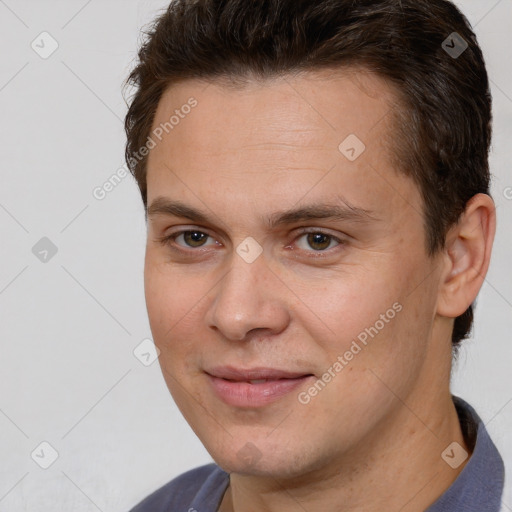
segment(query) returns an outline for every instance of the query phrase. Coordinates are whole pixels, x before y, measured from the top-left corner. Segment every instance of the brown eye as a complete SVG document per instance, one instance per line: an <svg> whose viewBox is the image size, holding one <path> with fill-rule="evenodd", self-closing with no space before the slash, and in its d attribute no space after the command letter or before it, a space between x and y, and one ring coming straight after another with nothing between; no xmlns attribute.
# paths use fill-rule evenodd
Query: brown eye
<svg viewBox="0 0 512 512"><path fill-rule="evenodd" d="M332 237L323 233L308 233L307 236L307 241L309 246L314 249L322 251L328 248L332 240Z"/></svg>
<svg viewBox="0 0 512 512"><path fill-rule="evenodd" d="M337 245L338 245L342 242L332 235L318 231L304 232L299 238L297 245L300 249L309 252L324 252L328 249ZM334 245L331 244L334 242Z"/></svg>
<svg viewBox="0 0 512 512"><path fill-rule="evenodd" d="M205 241L208 239L209 235L206 234L199 231L186 231L182 232L180 236L183 236L183 240L185 241L185 244L191 247L199 247L203 246Z"/></svg>

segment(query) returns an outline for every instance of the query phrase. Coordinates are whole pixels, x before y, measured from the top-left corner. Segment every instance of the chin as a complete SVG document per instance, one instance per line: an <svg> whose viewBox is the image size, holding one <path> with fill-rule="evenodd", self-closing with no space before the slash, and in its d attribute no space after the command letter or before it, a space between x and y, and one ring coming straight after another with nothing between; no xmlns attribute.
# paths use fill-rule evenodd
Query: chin
<svg viewBox="0 0 512 512"><path fill-rule="evenodd" d="M242 475L268 477L283 479L297 478L322 467L325 462L315 457L311 461L301 445L286 448L281 445L277 446L266 440L261 439L253 441L233 441L226 449L208 450L216 463L225 471Z"/></svg>

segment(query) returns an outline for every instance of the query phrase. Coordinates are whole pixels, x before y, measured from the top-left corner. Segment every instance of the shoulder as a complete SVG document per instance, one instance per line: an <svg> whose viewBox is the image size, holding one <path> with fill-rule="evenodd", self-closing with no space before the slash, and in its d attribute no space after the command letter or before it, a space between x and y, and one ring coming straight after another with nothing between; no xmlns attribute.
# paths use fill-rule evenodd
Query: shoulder
<svg viewBox="0 0 512 512"><path fill-rule="evenodd" d="M152 493L132 509L130 512L170 512L173 510L182 510L186 511L193 507L193 504L204 495L210 498L217 494L219 501L227 487L229 480L229 475L214 463L202 466L183 473Z"/></svg>

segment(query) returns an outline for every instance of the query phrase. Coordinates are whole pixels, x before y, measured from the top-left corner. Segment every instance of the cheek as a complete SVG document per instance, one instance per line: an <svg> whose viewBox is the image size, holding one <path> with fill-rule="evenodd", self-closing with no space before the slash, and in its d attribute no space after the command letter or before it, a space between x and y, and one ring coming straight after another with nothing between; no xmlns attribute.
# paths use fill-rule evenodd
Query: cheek
<svg viewBox="0 0 512 512"><path fill-rule="evenodd" d="M155 344L160 350L163 358L171 360L175 358L167 358L168 353L179 353L181 357L190 350L194 340L198 337L195 333L200 327L197 313L207 292L207 286L203 290L204 281L197 278L184 277L178 269L172 269L167 265L155 263L153 256L147 254L144 275L145 298L149 321Z"/></svg>
<svg viewBox="0 0 512 512"><path fill-rule="evenodd" d="M151 258L147 256L144 275L146 303L150 326L154 342L160 351L159 362L164 379L171 394L186 418L193 412L190 402L190 393L195 394L190 387L189 380L195 375L198 348L201 338L200 332L201 327L198 322L194 307L200 307L201 294L187 281L187 286L179 271L171 271L168 266L152 264Z"/></svg>
<svg viewBox="0 0 512 512"><path fill-rule="evenodd" d="M162 325L169 329L181 319L200 299L202 295L200 287L201 281L196 277L188 275L178 266L173 266L162 256L161 251L147 247L146 251L144 271L144 285L146 304L150 321L158 328Z"/></svg>
<svg viewBox="0 0 512 512"><path fill-rule="evenodd" d="M349 271L333 276L326 285L320 287L311 282L306 290L300 291L296 294L303 297L303 301L313 313L319 328L315 330L319 340L326 337L334 342L335 348L341 350L360 334L364 337L365 330L373 327L376 323L379 331L389 330L399 314L400 305L403 298L403 285L401 277L395 275L392 268L386 269L386 264L381 264L375 270L368 267L352 267Z"/></svg>
<svg viewBox="0 0 512 512"><path fill-rule="evenodd" d="M380 259L379 265L352 268L350 273L332 280L329 286L310 290L309 300L321 321L317 325L327 324L330 333L325 337L326 328L314 334L323 334L316 339L326 341L320 342L332 361L349 350L358 354L346 354L351 360L350 366L364 368L375 365L400 365L400 361L420 352L430 328L431 314L436 300L428 280L418 287L419 275L424 275L418 265L402 259L399 265L394 258ZM415 339L418 344L417 350L412 346Z"/></svg>

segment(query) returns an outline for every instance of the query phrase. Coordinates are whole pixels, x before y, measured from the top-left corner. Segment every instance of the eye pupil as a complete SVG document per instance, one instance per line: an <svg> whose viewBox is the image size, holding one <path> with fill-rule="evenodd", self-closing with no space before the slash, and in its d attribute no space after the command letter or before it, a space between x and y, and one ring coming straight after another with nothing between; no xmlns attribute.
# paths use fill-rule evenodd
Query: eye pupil
<svg viewBox="0 0 512 512"><path fill-rule="evenodd" d="M308 243L313 249L320 250L326 249L329 246L331 237L322 233L309 233L308 236ZM320 247L317 246L320 245Z"/></svg>
<svg viewBox="0 0 512 512"><path fill-rule="evenodd" d="M186 243L192 246L198 246L202 245L202 243L208 235L205 234L198 231L189 231L184 234L184 237L186 241Z"/></svg>

